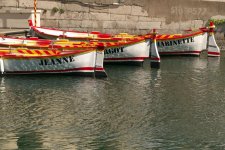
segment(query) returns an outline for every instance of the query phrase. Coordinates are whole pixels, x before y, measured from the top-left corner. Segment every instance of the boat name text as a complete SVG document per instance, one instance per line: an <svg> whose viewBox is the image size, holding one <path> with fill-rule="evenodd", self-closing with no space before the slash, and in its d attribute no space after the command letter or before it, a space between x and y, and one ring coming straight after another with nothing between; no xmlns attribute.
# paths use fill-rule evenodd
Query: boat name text
<svg viewBox="0 0 225 150"><path fill-rule="evenodd" d="M56 65L68 63L73 62L75 61L73 57L72 56L68 56L68 57L57 58L53 59L44 59L40 61L39 65L43 66L52 65Z"/></svg>
<svg viewBox="0 0 225 150"><path fill-rule="evenodd" d="M114 48L109 48L104 51L104 54L107 54L105 55L110 54L120 53L124 52L124 47L118 47Z"/></svg>
<svg viewBox="0 0 225 150"><path fill-rule="evenodd" d="M189 38L181 39L177 40L165 41L159 41L157 42L157 46L160 47L170 46L179 45L183 44L190 43L194 42L194 37Z"/></svg>

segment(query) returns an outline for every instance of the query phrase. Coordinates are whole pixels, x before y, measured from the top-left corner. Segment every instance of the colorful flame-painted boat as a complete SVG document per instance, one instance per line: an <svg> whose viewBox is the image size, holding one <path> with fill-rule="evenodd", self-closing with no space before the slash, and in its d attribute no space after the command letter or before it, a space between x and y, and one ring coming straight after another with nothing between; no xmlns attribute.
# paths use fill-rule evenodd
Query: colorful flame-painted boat
<svg viewBox="0 0 225 150"><path fill-rule="evenodd" d="M146 40L145 37L141 36L140 37L126 38L125 37L122 41L120 37L118 37L113 38L113 40L118 42L103 42L104 46L106 47L104 53L105 57L104 58L104 62L107 63L121 63L142 64L146 58L149 58L149 56L150 40ZM99 43L99 41L93 40L88 41L90 42L80 41L70 41L66 39L58 40L55 41L51 40L47 40L35 38L18 38L4 37L0 37L0 44L3 45L9 45L12 47L20 46L24 46L30 48L41 48L39 47L46 48L52 47L63 48L68 48L76 46L88 46L86 45L97 46Z"/></svg>
<svg viewBox="0 0 225 150"><path fill-rule="evenodd" d="M4 44L0 43L0 67L1 75L10 74L63 74L61 73L68 74L74 74L87 76L106 77L106 73L103 67L104 50L104 46L88 46L58 47L57 45L53 45L46 47L46 45L39 45L39 44L26 46L25 44L19 46L18 48L18 43L21 39L14 39L14 44L10 43ZM29 40L34 43L39 41L37 40ZM7 38L11 40L13 39Z"/></svg>
<svg viewBox="0 0 225 150"><path fill-rule="evenodd" d="M207 48L206 46L207 40L207 33L205 32L200 31L192 34L182 35L157 35L157 45L159 52L160 55L200 55L201 51Z"/></svg>
<svg viewBox="0 0 225 150"><path fill-rule="evenodd" d="M146 40L145 38L141 37L137 37L132 39L116 42L104 42L104 43L106 47L105 52L104 51L105 55L104 62L109 63L122 63L139 64L139 65L143 63L146 58L149 58L150 40Z"/></svg>
<svg viewBox="0 0 225 150"><path fill-rule="evenodd" d="M192 32L187 34L183 34L165 35L167 34L162 35L158 35L156 36L157 44L158 51L160 55L200 55L203 50L207 50L208 52L208 56L220 56L220 49L217 44L214 35L214 29L215 27L213 23L211 22L209 27L207 28L201 28L196 31L189 31ZM147 37L151 38L153 36L151 35Z"/></svg>
<svg viewBox="0 0 225 150"><path fill-rule="evenodd" d="M220 54L220 50L216 43L214 36L214 32L213 28L215 27L211 21L210 27L208 28L201 28L196 31L186 34L170 34L166 35L166 34L156 36L158 50L160 55L200 55L201 52L206 49L208 50L208 56L219 56ZM69 31L49 28L37 27L33 26L31 21L29 21L30 28L32 33L40 37L53 39L62 36L69 39L78 40L97 39L101 41L110 41L117 40L117 42L124 39L125 38L129 39L130 38L141 38L138 36L130 36L132 35L120 36L119 38L115 36L111 36L110 34L102 34L98 32L88 33L81 33L74 31ZM152 39L150 40L153 41L153 37L152 34L144 36L148 39ZM148 48L146 45L149 45L149 41L147 40L145 45L143 44L144 48L142 49ZM111 60L118 55L111 55L110 57L112 56ZM133 49L131 45L129 49L137 50L135 48ZM106 55L106 59L108 59L107 54ZM140 49L140 46L138 46L138 49Z"/></svg>
<svg viewBox="0 0 225 150"><path fill-rule="evenodd" d="M105 43L106 48L105 53L105 57L104 62L107 63L125 63L138 64L142 64L144 61L144 59L149 58L150 39L147 39L143 36L136 36L125 34L120 34L112 36L109 34L103 34L99 32L93 32L89 33L85 32L70 31L62 30L51 28L39 27L33 26L32 22L33 21L29 20L29 23L32 34L41 38L50 39L56 39L60 37L63 38L70 39L74 41L85 41L98 40Z"/></svg>

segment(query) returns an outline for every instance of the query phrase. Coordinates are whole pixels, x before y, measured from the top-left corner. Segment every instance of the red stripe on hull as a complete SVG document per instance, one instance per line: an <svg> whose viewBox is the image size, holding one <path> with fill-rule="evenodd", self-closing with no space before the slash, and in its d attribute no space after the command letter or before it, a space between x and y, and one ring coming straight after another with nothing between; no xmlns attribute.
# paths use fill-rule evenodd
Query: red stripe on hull
<svg viewBox="0 0 225 150"><path fill-rule="evenodd" d="M164 55L170 55L174 54L175 55L180 55L178 54L182 55L186 55L184 54L192 55L190 54L194 55L198 55L202 52L200 51L176 51L172 52L159 52L159 54Z"/></svg>
<svg viewBox="0 0 225 150"><path fill-rule="evenodd" d="M151 60L160 61L160 58L150 58Z"/></svg>
<svg viewBox="0 0 225 150"><path fill-rule="evenodd" d="M129 58L106 58L103 60L113 60L111 61L116 60L127 61L125 60L130 61L145 61L143 60L150 57L131 57Z"/></svg>
<svg viewBox="0 0 225 150"><path fill-rule="evenodd" d="M104 68L95 68L95 71L104 71Z"/></svg>
<svg viewBox="0 0 225 150"><path fill-rule="evenodd" d="M45 70L29 71L6 71L3 73L10 74L28 74L43 73L66 73L84 71L88 71L92 72L94 71L94 67L84 67L80 68L67 69L63 70Z"/></svg>
<svg viewBox="0 0 225 150"><path fill-rule="evenodd" d="M220 56L220 52L208 52L208 55L216 56Z"/></svg>

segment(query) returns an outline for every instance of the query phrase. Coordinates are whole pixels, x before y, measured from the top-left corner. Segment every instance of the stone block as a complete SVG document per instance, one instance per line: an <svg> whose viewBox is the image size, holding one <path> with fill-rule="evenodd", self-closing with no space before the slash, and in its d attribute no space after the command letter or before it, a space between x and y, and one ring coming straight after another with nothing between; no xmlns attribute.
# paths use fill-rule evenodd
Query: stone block
<svg viewBox="0 0 225 150"><path fill-rule="evenodd" d="M116 21L104 21L103 24L103 29L113 29L117 28L117 24Z"/></svg>
<svg viewBox="0 0 225 150"><path fill-rule="evenodd" d="M70 20L73 19L73 16L75 12L72 13L67 11L63 13L59 13L55 14L55 17L58 17L58 19L66 19Z"/></svg>
<svg viewBox="0 0 225 150"><path fill-rule="evenodd" d="M78 4L62 4L61 8L65 10L65 11L78 12L89 12L89 7L82 6Z"/></svg>
<svg viewBox="0 0 225 150"><path fill-rule="evenodd" d="M93 26L93 22L90 20L82 20L81 27L87 28L91 28Z"/></svg>
<svg viewBox="0 0 225 150"><path fill-rule="evenodd" d="M6 24L4 22L6 21L4 19L0 18L0 28L6 28L4 24Z"/></svg>
<svg viewBox="0 0 225 150"><path fill-rule="evenodd" d="M116 21L117 24L117 28L126 29L136 29L136 22L130 21Z"/></svg>
<svg viewBox="0 0 225 150"><path fill-rule="evenodd" d="M125 21L116 21L117 27L118 28L123 29L127 28L127 22Z"/></svg>
<svg viewBox="0 0 225 150"><path fill-rule="evenodd" d="M66 19L71 19L80 20L87 20L90 18L84 18L84 13L82 12L67 12L68 14L68 18ZM70 14L70 15L69 16L69 14ZM70 18L70 17L71 17L72 18Z"/></svg>
<svg viewBox="0 0 225 150"><path fill-rule="evenodd" d="M59 9L61 8L61 3L56 1L40 1L36 0L39 1L37 3L37 7L38 9L42 9L51 10L55 7Z"/></svg>
<svg viewBox="0 0 225 150"><path fill-rule="evenodd" d="M165 23L167 22L162 22L162 26L161 26L164 31L161 32L169 34L177 33L180 33L181 31L180 30L180 26L179 22L173 22L169 24Z"/></svg>
<svg viewBox="0 0 225 150"><path fill-rule="evenodd" d="M166 20L166 18L160 17L159 18L153 17L155 18L151 17L139 16L139 21L148 22L148 21L157 22L165 22Z"/></svg>
<svg viewBox="0 0 225 150"><path fill-rule="evenodd" d="M141 33L140 30L136 29L132 29L129 31L130 34L139 35L143 34L141 35L149 33L151 31L147 30L141 30L146 32Z"/></svg>
<svg viewBox="0 0 225 150"><path fill-rule="evenodd" d="M90 8L90 12L93 13L91 12L96 13L109 13L109 5L108 7L98 8Z"/></svg>
<svg viewBox="0 0 225 150"><path fill-rule="evenodd" d="M93 28L99 28L99 29L103 28L103 21L92 21L93 24L92 25Z"/></svg>
<svg viewBox="0 0 225 150"><path fill-rule="evenodd" d="M148 12L142 7L138 6L132 6L132 8L131 15L138 16L148 16Z"/></svg>
<svg viewBox="0 0 225 150"><path fill-rule="evenodd" d="M195 28L195 25L192 20L188 21L184 21L179 23L180 25L179 29L182 31L182 30L193 29Z"/></svg>
<svg viewBox="0 0 225 150"><path fill-rule="evenodd" d="M1 16L0 17L3 17L5 15L3 14L13 15L14 14L18 15L21 14L19 15L24 14L31 15L31 10L23 9L0 9Z"/></svg>
<svg viewBox="0 0 225 150"><path fill-rule="evenodd" d="M162 23L162 28L165 29L179 29L180 27L180 26L179 22L174 22L167 24L169 23L163 22Z"/></svg>
<svg viewBox="0 0 225 150"><path fill-rule="evenodd" d="M19 1L19 6L23 8L28 8L26 7L30 8L33 8L34 6L34 1L32 0L19 0L18 3ZM44 3L41 1L37 1L37 5L38 3L37 8L40 9L39 4L40 3Z"/></svg>
<svg viewBox="0 0 225 150"><path fill-rule="evenodd" d="M138 16L133 16L127 15L126 18L127 21L133 21L138 22L139 18Z"/></svg>
<svg viewBox="0 0 225 150"><path fill-rule="evenodd" d="M128 29L137 30L138 29L137 26L137 22L131 21L126 21L127 25L126 29L127 28Z"/></svg>
<svg viewBox="0 0 225 150"><path fill-rule="evenodd" d="M70 20L59 20L58 24L59 22L59 27L62 28L78 28L82 26L82 21Z"/></svg>
<svg viewBox="0 0 225 150"><path fill-rule="evenodd" d="M89 17L90 17L91 20L100 20L105 21L110 20L110 14L108 13L95 13L91 12Z"/></svg>
<svg viewBox="0 0 225 150"><path fill-rule="evenodd" d="M42 11L41 19L58 19L59 18L59 14L57 13L52 13L51 10L45 10L47 11L43 13Z"/></svg>
<svg viewBox="0 0 225 150"><path fill-rule="evenodd" d="M193 20L194 28L200 28L205 26L204 23L204 21L202 20Z"/></svg>
<svg viewBox="0 0 225 150"><path fill-rule="evenodd" d="M127 20L126 19L126 16L124 15L111 14L110 20L123 21Z"/></svg>
<svg viewBox="0 0 225 150"><path fill-rule="evenodd" d="M71 28L73 27L67 29L73 31L71 30L76 31L82 32L84 30L80 30L83 28Z"/></svg>
<svg viewBox="0 0 225 150"><path fill-rule="evenodd" d="M27 19L7 19L7 28L29 28L29 26L27 22Z"/></svg>
<svg viewBox="0 0 225 150"><path fill-rule="evenodd" d="M149 30L147 29L141 29L137 32L139 33L135 33L138 34L143 35L149 33Z"/></svg>
<svg viewBox="0 0 225 150"><path fill-rule="evenodd" d="M30 16L30 13L17 13L10 11L4 11L6 12L2 12L0 16L1 22L3 28L26 28L30 27L28 25L27 19L28 20Z"/></svg>
<svg viewBox="0 0 225 150"><path fill-rule="evenodd" d="M124 6L120 6L116 8L113 8L109 9L109 13L114 14L115 14L130 15L131 13L131 6L123 5Z"/></svg>
<svg viewBox="0 0 225 150"><path fill-rule="evenodd" d="M142 29L143 30L144 29L149 30L155 28L156 29L160 29L161 27L161 22L138 22L136 25L136 26L138 29Z"/></svg>
<svg viewBox="0 0 225 150"><path fill-rule="evenodd" d="M140 22L144 22L153 21L151 19L153 18L143 16L139 16L139 20Z"/></svg>
<svg viewBox="0 0 225 150"><path fill-rule="evenodd" d="M80 15L82 13L82 20L92 20L93 16L92 17L91 13L86 12L80 12Z"/></svg>
<svg viewBox="0 0 225 150"><path fill-rule="evenodd" d="M83 20L83 13L84 12L73 12L65 11L65 12L61 14L57 12L58 13L52 13L51 10L48 10L44 13L42 13L41 18L52 19L72 19L79 20ZM84 20L88 20L86 19L84 19Z"/></svg>
<svg viewBox="0 0 225 150"><path fill-rule="evenodd" d="M115 34L122 33L124 31L120 29L103 29L103 32L106 33L111 34Z"/></svg>
<svg viewBox="0 0 225 150"><path fill-rule="evenodd" d="M49 19L43 20L45 19L42 20L41 18L41 26L47 27L51 27L58 28L59 26L58 20L53 19L55 20L52 19L50 21Z"/></svg>
<svg viewBox="0 0 225 150"><path fill-rule="evenodd" d="M7 6L14 7L18 7L19 5L17 0L1 0L0 5L1 6Z"/></svg>

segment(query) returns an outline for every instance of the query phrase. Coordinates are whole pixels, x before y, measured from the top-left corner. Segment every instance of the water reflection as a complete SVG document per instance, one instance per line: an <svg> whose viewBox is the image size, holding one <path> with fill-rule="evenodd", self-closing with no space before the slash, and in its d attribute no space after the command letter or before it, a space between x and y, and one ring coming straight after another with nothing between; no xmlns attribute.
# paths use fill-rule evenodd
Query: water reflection
<svg viewBox="0 0 225 150"><path fill-rule="evenodd" d="M116 66L107 66L106 70L110 78L106 79L80 78L70 76L66 76L4 77L0 78L0 99L1 103L0 112L0 147L7 149L110 149L114 150L119 149L182 149L221 148L225 139L224 120L224 98L225 94L224 75L225 70L223 66L225 62L224 58L219 59L209 58L209 59L194 57L176 57L172 58L162 58L161 69L150 69L148 62L142 67Z"/></svg>

